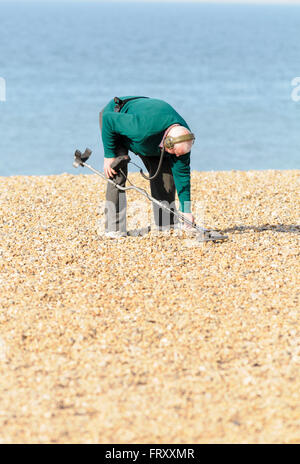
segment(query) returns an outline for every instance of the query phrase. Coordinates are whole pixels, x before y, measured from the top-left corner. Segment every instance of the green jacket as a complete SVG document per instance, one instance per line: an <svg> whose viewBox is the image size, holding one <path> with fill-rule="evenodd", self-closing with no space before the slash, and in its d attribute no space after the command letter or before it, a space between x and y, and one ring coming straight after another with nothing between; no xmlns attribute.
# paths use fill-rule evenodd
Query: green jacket
<svg viewBox="0 0 300 464"><path fill-rule="evenodd" d="M189 127L183 118L167 103L159 99L147 98L142 98L127 102L119 113L114 112L114 100L110 101L103 111L102 118L102 138L104 149L104 156L107 158L115 157L115 150L118 145L124 146L133 153L145 156L160 156L160 150L159 145L167 128L173 124L179 124L189 129ZM184 212L190 212L190 153L177 157L166 152L165 154L169 159L180 204L180 210ZM119 97L123 100L130 97Z"/></svg>

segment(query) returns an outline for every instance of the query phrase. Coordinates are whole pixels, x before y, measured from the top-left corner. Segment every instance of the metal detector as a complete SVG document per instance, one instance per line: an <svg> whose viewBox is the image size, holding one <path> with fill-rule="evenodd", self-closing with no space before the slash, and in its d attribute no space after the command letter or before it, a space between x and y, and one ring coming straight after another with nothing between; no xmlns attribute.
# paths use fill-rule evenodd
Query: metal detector
<svg viewBox="0 0 300 464"><path fill-rule="evenodd" d="M188 219L178 211L173 211L161 202L149 195L147 191L139 187L132 185L125 187L121 187L112 179L108 178L101 172L86 163L93 151L87 148L83 154L79 150L75 150L73 166L76 168L80 167L86 167L98 175L106 181L112 184L117 188L122 191L134 190L140 193L153 203L177 217L181 222L188 225L197 231L196 241L203 242L211 241L215 242L227 240L228 236L222 234L214 230L205 229L200 227ZM130 161L130 156L119 156L111 166L115 171L122 170Z"/></svg>

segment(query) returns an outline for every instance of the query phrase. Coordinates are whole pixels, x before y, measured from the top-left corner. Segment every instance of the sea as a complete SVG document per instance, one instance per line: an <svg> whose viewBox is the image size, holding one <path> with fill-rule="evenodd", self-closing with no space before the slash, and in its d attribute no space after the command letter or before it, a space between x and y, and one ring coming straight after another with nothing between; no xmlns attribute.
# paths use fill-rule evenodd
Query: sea
<svg viewBox="0 0 300 464"><path fill-rule="evenodd" d="M138 95L163 99L172 105L187 122L196 136L191 158L191 169L202 171L237 170L297 169L300 164L300 5L229 4L176 2L176 3L139 2L39 1L0 2L0 176L90 173L85 169L72 167L74 150L89 147L93 152L90 162L95 168L103 169L103 150L98 118L101 110L113 96ZM138 162L138 158L132 154L133 161Z"/></svg>

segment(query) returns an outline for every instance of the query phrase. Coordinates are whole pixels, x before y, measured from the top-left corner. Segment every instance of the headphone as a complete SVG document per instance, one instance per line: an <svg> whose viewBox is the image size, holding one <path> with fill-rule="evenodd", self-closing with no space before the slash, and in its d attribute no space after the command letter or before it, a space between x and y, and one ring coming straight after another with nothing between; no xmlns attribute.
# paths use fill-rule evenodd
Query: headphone
<svg viewBox="0 0 300 464"><path fill-rule="evenodd" d="M176 137L167 136L165 139L164 143L164 147L170 149L174 148L174 145L185 141L195 140L195 137L193 133L189 133L191 134L188 134Z"/></svg>

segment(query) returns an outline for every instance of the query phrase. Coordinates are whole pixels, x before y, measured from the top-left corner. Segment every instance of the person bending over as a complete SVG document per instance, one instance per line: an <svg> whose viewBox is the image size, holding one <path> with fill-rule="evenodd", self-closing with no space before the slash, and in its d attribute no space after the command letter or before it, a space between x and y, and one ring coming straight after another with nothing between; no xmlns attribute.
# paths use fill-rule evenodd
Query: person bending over
<svg viewBox="0 0 300 464"><path fill-rule="evenodd" d="M113 178L114 182L123 187L126 185L127 167L119 171L114 170L112 165L119 156L127 157L129 151L139 156L143 162L149 174L151 194L154 198L165 203L170 209L176 211L175 202L175 193L177 189L181 213L190 221L195 222L191 209L190 178L190 156L194 137L186 121L177 113L173 107L163 100L146 97L115 97L104 108L100 113L100 124L104 153L104 173L109 178ZM111 238L123 237L127 235L126 224L126 193L119 190L109 182L107 185L105 211L105 235ZM163 230L176 227L178 223L176 217L154 204L153 210L155 225L159 230Z"/></svg>

